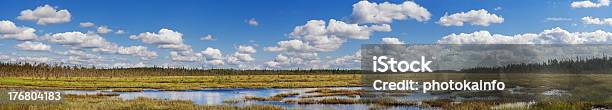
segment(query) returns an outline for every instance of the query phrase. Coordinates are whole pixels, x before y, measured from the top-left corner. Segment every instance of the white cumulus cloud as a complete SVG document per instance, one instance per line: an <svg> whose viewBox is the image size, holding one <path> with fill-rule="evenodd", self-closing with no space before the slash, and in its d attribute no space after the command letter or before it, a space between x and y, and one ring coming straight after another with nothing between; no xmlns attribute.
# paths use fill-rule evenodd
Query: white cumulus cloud
<svg viewBox="0 0 612 110"><path fill-rule="evenodd" d="M157 47L162 48L166 48L170 49L179 50L186 51L191 50L191 46L186 44L180 43L182 44L162 44Z"/></svg>
<svg viewBox="0 0 612 110"><path fill-rule="evenodd" d="M600 30L598 30L591 32L570 32L558 27L546 30L539 33L527 33L514 35L508 36L510 35L492 34L487 31L479 31L471 33L466 33L454 34L448 35L437 41L438 43L443 44L607 44L612 43L612 33Z"/></svg>
<svg viewBox="0 0 612 110"><path fill-rule="evenodd" d="M116 46L117 45L110 42L109 42L105 39L97 34L77 32L78 31L74 31L72 32L56 33L45 37L49 42L56 43L64 45L68 45L73 48L104 48Z"/></svg>
<svg viewBox="0 0 612 110"><path fill-rule="evenodd" d="M237 51L233 54L229 56L228 56L226 60L231 64L240 64L240 62L251 62L255 60L255 58L251 55L256 53L256 49L254 47L245 45L240 45L237 47Z"/></svg>
<svg viewBox="0 0 612 110"><path fill-rule="evenodd" d="M16 56L4 55L0 55L0 60L4 60L12 62L19 62L40 63L48 63L54 60L55 59L44 56Z"/></svg>
<svg viewBox="0 0 612 110"><path fill-rule="evenodd" d="M133 39L139 39L143 41L144 43L155 44L182 44L183 42L182 34L183 36L183 34L169 29L161 28L158 33L149 32L141 33L138 35L133 35L128 38Z"/></svg>
<svg viewBox="0 0 612 110"><path fill-rule="evenodd" d="M439 19L437 23L443 26L463 26L465 22L466 23L469 23L473 25L486 26L488 26L493 23L497 23L498 24L503 22L505 20L502 17L494 14L492 14L487 11L483 9L479 9L481 10L471 10L467 12L462 12L449 15L445 15Z"/></svg>
<svg viewBox="0 0 612 110"><path fill-rule="evenodd" d="M65 9L59 10L58 10L53 7L49 5L43 5L45 6L40 6L33 10L29 9L21 11L20 16L16 17L21 20L25 20L36 21L38 25L43 25L61 23L69 22L71 19L71 15L69 11Z"/></svg>
<svg viewBox="0 0 612 110"><path fill-rule="evenodd" d="M314 48L309 45L305 43L300 40L299 40L293 39L295 40L280 41L276 44L278 45L274 47L267 47L263 50L268 51L276 52L281 51L300 51L311 50L311 48Z"/></svg>
<svg viewBox="0 0 612 110"><path fill-rule="evenodd" d="M202 54L200 53L194 53L190 51L186 51L180 52L172 51L171 50L170 55L171 60L175 61L186 62L195 62L202 61Z"/></svg>
<svg viewBox="0 0 612 110"><path fill-rule="evenodd" d="M405 42L404 41L400 41L398 38L386 37L387 38L382 38L382 43L385 44L405 44Z"/></svg>
<svg viewBox="0 0 612 110"><path fill-rule="evenodd" d="M213 59L220 59L224 56L223 55L219 49L211 48L212 47L208 47L203 51L200 52L208 58Z"/></svg>
<svg viewBox="0 0 612 110"><path fill-rule="evenodd" d="M216 59L218 60L213 60L207 61L208 64L217 65L223 65L226 63L222 60L220 60Z"/></svg>
<svg viewBox="0 0 612 110"><path fill-rule="evenodd" d="M342 56L335 58L332 59L328 61L325 64L329 65L329 67L340 68L347 68L358 69L361 62L361 50L359 50L353 54L349 55Z"/></svg>
<svg viewBox="0 0 612 110"><path fill-rule="evenodd" d="M130 46L128 47L122 47L118 48L117 52L118 54L127 55L133 55L137 56L153 58L158 56L156 52L151 51L146 48L148 47L140 46Z"/></svg>
<svg viewBox="0 0 612 110"><path fill-rule="evenodd" d="M387 32L392 30L389 24L382 24L362 25L342 22L331 19L327 23L322 20L310 20L305 24L300 26L296 26L293 31L289 34L292 39L277 42L276 46L265 47L264 50L274 52L281 52L274 60L265 62L264 61L266 67L271 68L287 67L292 68L298 67L305 68L325 68L331 66L325 61L330 59L320 59L317 52L329 52L337 50L343 44L350 39L364 40L369 38L373 32ZM232 59L231 58L227 61L231 63Z"/></svg>
<svg viewBox="0 0 612 110"><path fill-rule="evenodd" d="M300 26L296 26L290 34L294 39L292 40L281 41L277 43L279 46L267 47L264 49L267 51L290 51L321 52L326 52L333 51L339 48L348 39L359 39L361 40L368 39L371 34L376 31L385 32L391 31L391 26L386 24L378 25L372 25L368 26L366 25L350 24L332 19L327 23L322 20L312 20L308 21L305 25Z"/></svg>
<svg viewBox="0 0 612 110"><path fill-rule="evenodd" d="M291 58L282 54L278 54L272 61L265 62L266 66L273 68L280 68L282 66L291 64L292 62L295 63L301 63L302 59L298 58L293 58L293 57ZM293 62L295 61L301 61L299 62Z"/></svg>
<svg viewBox="0 0 612 110"><path fill-rule="evenodd" d="M601 7L608 6L610 5L610 1L608 0L599 0L597 1L599 2L595 3L589 0L585 0L587 1L575 1L570 4L571 7L574 8L597 8Z"/></svg>
<svg viewBox="0 0 612 110"><path fill-rule="evenodd" d="M178 50L183 50L183 51L192 49L190 48L192 47L188 45L183 43L183 34L169 29L161 28L158 33L150 32L141 33L137 35L132 35L128 38L135 40L138 39L145 43L150 44L156 44L160 45L157 47L162 48L166 48Z"/></svg>
<svg viewBox="0 0 612 110"><path fill-rule="evenodd" d="M60 44L73 49L91 48L94 52L103 52L124 55L130 55L140 57L146 57L150 58L158 56L155 52L149 50L143 46L134 46L124 47L108 41L99 35L94 33L83 33L74 31L74 32L55 33L51 35L45 36L45 39L50 42Z"/></svg>
<svg viewBox="0 0 612 110"><path fill-rule="evenodd" d="M256 53L256 49L252 46L240 45L238 47L238 52L251 54Z"/></svg>
<svg viewBox="0 0 612 110"><path fill-rule="evenodd" d="M34 33L36 30L32 28L20 26L16 26L13 22L7 20L3 20L1 21L0 22L0 39L7 39L26 40L33 40L37 39L38 36Z"/></svg>
<svg viewBox="0 0 612 110"><path fill-rule="evenodd" d="M36 42L26 41L22 43L16 45L16 47L22 50L35 51L49 51L51 50L51 46L41 43L42 42Z"/></svg>
<svg viewBox="0 0 612 110"><path fill-rule="evenodd" d="M608 25L612 26L612 18L594 18L590 16L586 16L588 17L584 17L580 20L582 20L582 23L586 24L601 25Z"/></svg>
<svg viewBox="0 0 612 110"><path fill-rule="evenodd" d="M19 56L21 57L17 57L10 60L17 61L33 62L42 63L48 63L53 60L52 58L39 56Z"/></svg>
<svg viewBox="0 0 612 110"><path fill-rule="evenodd" d="M69 50L61 54L68 56L68 59L60 59L63 60L68 60L64 62L67 62L71 64L85 64L83 63L90 64L95 64L103 61L104 59L104 57L95 55L81 50Z"/></svg>
<svg viewBox="0 0 612 110"><path fill-rule="evenodd" d="M405 1L400 4L395 4L387 2L381 3L375 3L367 1L360 1L353 5L352 20L357 23L390 23L394 20L405 20L409 18L414 19L418 21L426 21L430 19L431 15L429 11L425 8L417 4L412 1Z"/></svg>
<svg viewBox="0 0 612 110"><path fill-rule="evenodd" d="M235 53L234 53L233 57L235 57L240 61L244 61L248 62L253 61L256 59L252 57L251 54L241 53L237 52Z"/></svg>

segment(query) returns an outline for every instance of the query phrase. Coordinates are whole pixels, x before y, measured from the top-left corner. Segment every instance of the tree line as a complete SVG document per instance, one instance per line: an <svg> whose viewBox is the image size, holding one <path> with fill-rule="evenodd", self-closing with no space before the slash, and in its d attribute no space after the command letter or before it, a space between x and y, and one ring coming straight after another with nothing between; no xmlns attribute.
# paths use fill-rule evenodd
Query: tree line
<svg viewBox="0 0 612 110"><path fill-rule="evenodd" d="M612 73L612 57L604 56L602 57L577 57L573 59L560 59L562 60L555 59L551 59L544 62L538 63L531 63L529 64L525 63L513 64L509 64L504 66L494 67L477 67L465 69L460 70L460 72L467 73L568 73L583 74L587 73L592 74Z"/></svg>
<svg viewBox="0 0 612 110"><path fill-rule="evenodd" d="M140 76L196 76L219 75L289 75L312 74L355 74L360 73L359 70L337 69L305 69L283 70L248 70L226 69L208 69L186 68L184 67L180 68L160 67L156 66L150 67L128 68L98 68L94 67L72 66L63 65L59 64L33 63L22 62L12 63L0 62L0 76L17 76L40 77L117 77Z"/></svg>

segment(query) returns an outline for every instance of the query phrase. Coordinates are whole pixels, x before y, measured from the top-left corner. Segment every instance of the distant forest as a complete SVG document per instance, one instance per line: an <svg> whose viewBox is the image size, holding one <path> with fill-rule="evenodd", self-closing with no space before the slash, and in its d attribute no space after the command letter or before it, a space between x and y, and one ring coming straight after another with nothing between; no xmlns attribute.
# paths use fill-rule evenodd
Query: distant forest
<svg viewBox="0 0 612 110"><path fill-rule="evenodd" d="M588 74L593 74L612 73L612 57L604 56L602 57L577 57L574 59L569 59L561 60L553 59L540 63L527 64L525 63L515 64L511 64L499 67L478 67L460 70L459 72L466 73L565 73Z"/></svg>
<svg viewBox="0 0 612 110"><path fill-rule="evenodd" d="M42 77L116 77L139 76L196 76L219 75L264 75L268 74L273 75L289 75L312 74L357 74L361 72L358 70L332 69L320 70L306 69L284 70L246 70L224 69L209 69L177 68L155 67L127 68L116 68L102 69L94 67L67 66L57 65L53 65L42 63L30 63L20 62L18 63L0 63L0 76L19 76Z"/></svg>
<svg viewBox="0 0 612 110"><path fill-rule="evenodd" d="M0 76L20 76L43 77L116 77L139 76L196 76L219 75L289 75L312 74L358 74L363 73L363 71L357 70L335 69L307 69L285 70L246 70L224 69L204 69L182 68L152 67L130 68L108 68L102 69L94 67L67 66L63 65L53 65L42 63L27 63L23 62L15 63L0 63ZM552 59L541 63L525 64L527 63L511 64L499 67L478 67L466 69L462 69L458 71L444 70L434 71L440 73L454 72L463 73L575 73L582 74L587 73L591 74L612 73L612 57L605 56L603 57L595 57L585 58L577 57L574 59L566 59L562 60Z"/></svg>

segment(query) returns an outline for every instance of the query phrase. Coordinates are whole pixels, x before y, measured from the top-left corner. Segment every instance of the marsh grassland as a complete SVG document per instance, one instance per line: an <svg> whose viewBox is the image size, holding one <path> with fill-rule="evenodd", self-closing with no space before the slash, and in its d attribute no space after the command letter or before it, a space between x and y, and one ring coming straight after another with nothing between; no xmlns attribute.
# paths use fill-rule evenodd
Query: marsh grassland
<svg viewBox="0 0 612 110"><path fill-rule="evenodd" d="M365 105L366 107L357 109L407 109L411 108L430 109L468 110L479 109L512 110L572 110L595 109L612 109L612 75L606 74L498 74L476 73L407 73L402 74L367 75L357 74L269 75L219 75L197 76L150 76L128 77L0 77L0 85L6 89L32 89L39 90L43 89L52 90L65 89L88 90L106 90L111 89L113 93L139 93L146 89L167 90L171 91L196 90L208 88L282 88L292 90L298 88L319 88L301 92L289 92L274 94L267 96L248 96L235 99L227 99L221 104L210 105L206 104L196 104L188 100L167 100L142 97L126 100L113 95L66 95L64 102L52 104L27 104L13 103L3 104L0 109L88 109L216 109L225 109L229 110L240 109L258 110L281 109L297 109L309 105ZM370 86L366 82L370 79L378 78L389 80L443 81L454 80L497 80L506 83L506 89L502 91L432 91L431 93L423 94L417 91L384 92L365 89L337 89L325 87ZM420 96L426 99L413 99Z"/></svg>
<svg viewBox="0 0 612 110"><path fill-rule="evenodd" d="M357 74L340 74L336 75L224 75L202 76L145 76L123 77L0 77L0 87L15 88L51 89L73 89L86 90L109 89L113 89L119 92L122 91L137 91L143 89L177 90L195 90L205 88L294 88L317 87L353 86L361 86L361 75Z"/></svg>
<svg viewBox="0 0 612 110"><path fill-rule="evenodd" d="M467 80L471 81L486 80L496 80L506 83L506 88L502 91L435 91L430 94L441 96L447 96L449 98L421 101L431 107L437 107L445 109L508 109L513 110L517 109L521 110L525 109L546 110L571 110L594 109L612 109L612 74L522 74L518 73L506 74L472 73L433 73L429 74L409 73L407 74L364 75L364 80L381 79L394 81L405 80L415 80L420 82L433 80L440 81L445 81L452 80L456 81Z"/></svg>
<svg viewBox="0 0 612 110"><path fill-rule="evenodd" d="M0 107L0 109L5 110L166 110L170 109L175 110L244 110L242 109L251 110L282 110L283 108L270 105L251 105L243 107L239 107L228 105L198 105L194 104L190 101L174 100L166 100L143 98L139 98L132 100L123 100L118 98L114 98L113 95L65 95L64 102L58 103L19 103L3 104Z"/></svg>

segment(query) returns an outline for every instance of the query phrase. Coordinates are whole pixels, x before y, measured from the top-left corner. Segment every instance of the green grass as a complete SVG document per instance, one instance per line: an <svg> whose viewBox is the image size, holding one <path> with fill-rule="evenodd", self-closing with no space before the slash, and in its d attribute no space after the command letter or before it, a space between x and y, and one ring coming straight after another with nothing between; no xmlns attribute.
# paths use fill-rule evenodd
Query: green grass
<svg viewBox="0 0 612 110"><path fill-rule="evenodd" d="M291 99L284 101L287 103L308 104L369 104L387 106L416 106L417 104L416 102L408 101L401 101L391 97L383 97L379 98L363 98L359 99L339 98L333 98L313 99Z"/></svg>
<svg viewBox="0 0 612 110"><path fill-rule="evenodd" d="M345 96L354 97L359 95L363 95L365 92L362 90L356 90L340 89L336 89L320 88L322 89L311 90L313 91L308 91L305 93L317 93L312 95L306 95L298 97L301 98L311 98L320 97L337 96Z"/></svg>
<svg viewBox="0 0 612 110"><path fill-rule="evenodd" d="M473 81L482 80L494 80L503 81L506 85L506 89L518 86L526 88L539 88L526 90L534 95L512 95L504 93L485 91L481 92L455 93L454 96L469 97L503 96L502 99L516 99L521 102L528 97L534 97L536 103L527 107L502 108L505 109L527 109L536 110L559 109L585 109L595 105L604 106L612 106L612 75L608 74L480 74L450 73L411 73L409 74L387 74L375 76L356 74L320 75L230 75L208 76L156 76L134 77L51 77L47 78L35 77L0 77L0 87L43 89L114 89L114 91L135 92L145 89L178 90L183 90L207 88L291 88L314 87L355 86L365 86L363 78L369 79L382 78L386 81L399 80L415 80L420 82L425 81L469 80ZM204 106L194 105L188 101L171 101L167 102L150 99L122 100L108 97L99 99L86 97L84 98L68 98L66 103L58 105L42 105L38 106L20 105L12 105L1 109L28 109L32 107L39 109L69 109L74 108L95 109L99 107L110 106L105 102L118 105L112 109L131 109L121 107L132 107L136 109L170 109L167 107L177 107L187 109L245 109L226 105ZM317 100L307 98L314 97L367 95L367 91L353 90L317 89L306 93L317 93L303 96L298 99L285 100L286 103L310 104L373 104L379 107L386 106L413 106L416 102L406 102L393 99L388 96L382 98L370 99L324 98ZM458 103L451 100L436 100L434 101L425 101L423 107L438 107L446 109L490 109L499 105L512 103L517 100L500 101L482 100L472 100L462 101ZM294 93L286 93L268 97L245 97L245 100L268 101L281 101L286 97L298 95ZM566 90L573 95L564 98L544 97L539 93L552 89ZM448 94L457 91L433 91L431 93ZM229 103L243 100L228 100Z"/></svg>
<svg viewBox="0 0 612 110"><path fill-rule="evenodd" d="M5 110L166 110L170 109L175 110L281 110L284 108L270 105L251 105L244 107L239 107L228 105L196 105L190 101L174 100L161 100L145 98L138 98L131 100L123 100L118 98L102 95L66 95L64 101L60 103L8 103L0 105L0 109Z"/></svg>
<svg viewBox="0 0 612 110"><path fill-rule="evenodd" d="M357 86L361 85L360 74L342 74L340 75L236 75L202 76L155 76L133 77L55 77L44 78L42 77L0 77L0 87L15 88L51 89L79 89L83 90L90 89L119 89L116 91L138 91L142 89L182 90L187 90L207 88L292 88L315 87Z"/></svg>
<svg viewBox="0 0 612 110"><path fill-rule="evenodd" d="M538 102L531 104L525 102L521 103L503 103L495 101L482 100L478 100L464 101L459 103L455 103L449 100L436 100L432 101L427 101L423 102L429 107L438 107L443 109L452 110L481 110L485 109L508 110L580 110L591 109L592 105L592 102L576 101L571 102L559 101L548 101ZM601 106L610 106L609 104Z"/></svg>
<svg viewBox="0 0 612 110"><path fill-rule="evenodd" d="M245 96L244 99L247 100L265 101L280 101L287 97L299 95L299 93L281 93L270 97L263 97L249 96Z"/></svg>
<svg viewBox="0 0 612 110"><path fill-rule="evenodd" d="M506 86L506 89L512 88L518 86L525 88L537 88L535 89L530 89L526 92L539 94L545 91L554 89L565 90L573 95L570 99L591 101L596 102L601 102L612 103L612 80L612 74L502 74L480 73L426 73L428 74L420 73L409 73L405 74L395 74L373 75L363 75L364 80L384 79L384 81L415 80L413 81L421 82L435 80L439 82L451 80L456 81L468 80L469 81L476 81L480 80L487 81L496 80L499 82L504 82ZM450 91L439 91L443 93L452 92ZM487 94L478 94L482 96ZM545 101L550 99L546 99Z"/></svg>
<svg viewBox="0 0 612 110"><path fill-rule="evenodd" d="M111 90L113 91L111 92L140 92L145 91L141 88L116 88Z"/></svg>
<svg viewBox="0 0 612 110"><path fill-rule="evenodd" d="M39 110L94 110L98 109L111 110L139 110L143 109L150 110L163 110L167 109L186 110L268 110L281 110L285 108L271 105L251 105L243 107L239 107L228 105L198 105L194 104L190 101L174 100L166 100L143 98L138 98L131 100L124 100L117 98L112 94L95 94L91 95L64 95L64 102L58 103L5 103L0 106L0 109ZM371 104L370 107L383 108L393 106L417 106L417 103L413 102L400 101L389 97L382 97L384 98L368 99L354 99L332 98L327 98L318 100L308 99L291 100L286 103L311 104ZM472 101L466 101L459 103L453 103L453 101L445 100L437 100L435 101L424 102L427 106L421 106L425 108L430 107L439 107L443 109L456 110L486 109L490 109L503 103L491 101L484 101L480 100ZM522 106L510 108L500 108L500 110L575 110L588 109L592 104L588 102L573 102L552 101L548 102L540 102L526 106ZM290 95L294 93L286 93Z"/></svg>

